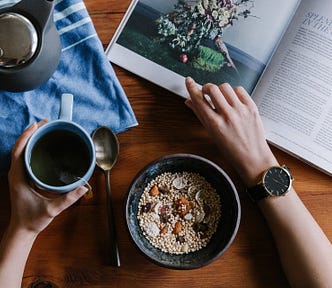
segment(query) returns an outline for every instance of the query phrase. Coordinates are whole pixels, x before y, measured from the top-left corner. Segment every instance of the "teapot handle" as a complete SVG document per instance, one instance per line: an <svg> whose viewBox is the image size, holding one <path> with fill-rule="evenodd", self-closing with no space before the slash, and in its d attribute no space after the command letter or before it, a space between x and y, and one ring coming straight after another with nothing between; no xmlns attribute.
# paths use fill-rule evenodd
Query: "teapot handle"
<svg viewBox="0 0 332 288"><path fill-rule="evenodd" d="M32 17L33 18L33 22L38 24L40 29L44 31L49 21L53 22L53 13L55 2L55 0L23 0L18 3L12 7L9 7L8 10L22 14L24 13L26 17L30 18Z"/></svg>

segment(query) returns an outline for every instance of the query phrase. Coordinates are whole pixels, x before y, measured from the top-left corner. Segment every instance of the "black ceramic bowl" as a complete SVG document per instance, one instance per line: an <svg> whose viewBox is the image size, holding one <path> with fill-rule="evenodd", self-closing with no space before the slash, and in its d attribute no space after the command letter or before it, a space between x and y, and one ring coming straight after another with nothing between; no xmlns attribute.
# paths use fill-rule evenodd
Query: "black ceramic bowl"
<svg viewBox="0 0 332 288"><path fill-rule="evenodd" d="M140 171L130 185L128 195L126 206L126 220L129 231L133 240L140 250L153 262L161 266L173 269L192 269L199 268L208 264L220 257L228 248L234 240L240 223L241 209L237 192L235 187L228 175L218 166L212 162L202 157L190 154L173 154L158 159L149 164ZM139 225L137 217L140 198L145 188L150 181L159 175L166 172L176 173L185 171L198 173L208 181L220 196L221 206L221 215L217 230L212 237L208 245L200 250L186 254L179 255L166 253L155 247L146 239Z"/></svg>

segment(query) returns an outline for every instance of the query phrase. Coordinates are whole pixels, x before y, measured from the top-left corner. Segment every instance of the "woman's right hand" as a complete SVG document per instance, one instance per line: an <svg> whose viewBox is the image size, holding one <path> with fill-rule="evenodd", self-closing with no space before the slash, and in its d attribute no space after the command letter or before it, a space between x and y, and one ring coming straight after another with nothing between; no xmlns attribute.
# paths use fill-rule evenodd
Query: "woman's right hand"
<svg viewBox="0 0 332 288"><path fill-rule="evenodd" d="M203 125L214 139L221 152L228 157L231 163L240 175L247 186L252 186L256 184L262 172L269 167L278 164L267 143L265 138L263 126L257 107L249 95L243 87L236 87L234 90L229 84L225 83L218 86L213 84L206 84L200 89L196 82L189 76L186 80L186 86L190 96L186 101L186 105L192 109ZM205 98L205 94L209 96L213 105Z"/></svg>

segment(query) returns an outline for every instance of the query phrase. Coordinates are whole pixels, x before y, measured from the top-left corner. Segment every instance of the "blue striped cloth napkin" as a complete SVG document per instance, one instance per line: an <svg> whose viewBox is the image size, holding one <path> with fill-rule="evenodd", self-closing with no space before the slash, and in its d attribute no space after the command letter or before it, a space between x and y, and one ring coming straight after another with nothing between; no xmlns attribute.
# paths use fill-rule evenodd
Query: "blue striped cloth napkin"
<svg viewBox="0 0 332 288"><path fill-rule="evenodd" d="M10 162L10 152L18 136L31 124L42 119L55 120L58 116L61 93L70 93L74 95L74 102L73 121L79 124L91 134L100 124L112 128L115 133L119 133L137 125L135 116L128 100L104 52L102 44L99 39L87 10L82 0L55 0L54 21L60 35L62 50L59 66L48 82L35 90L22 93L13 93L0 91L0 174L7 173ZM0 0L0 8L16 4L18 0Z"/></svg>

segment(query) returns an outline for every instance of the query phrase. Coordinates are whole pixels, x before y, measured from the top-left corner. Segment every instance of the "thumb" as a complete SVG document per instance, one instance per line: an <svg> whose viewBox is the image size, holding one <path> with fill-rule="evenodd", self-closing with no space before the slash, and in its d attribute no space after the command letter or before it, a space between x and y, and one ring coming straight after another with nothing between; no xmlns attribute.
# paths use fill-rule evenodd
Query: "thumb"
<svg viewBox="0 0 332 288"><path fill-rule="evenodd" d="M67 193L60 197L53 199L51 203L52 209L53 210L55 215L59 214L73 204L85 194L89 190L88 188L84 186L80 186L74 190Z"/></svg>

